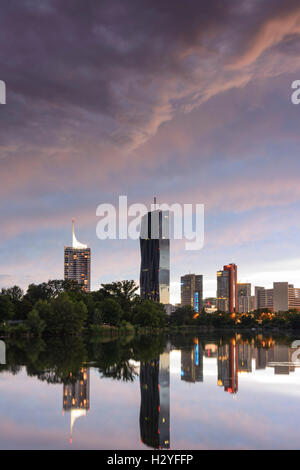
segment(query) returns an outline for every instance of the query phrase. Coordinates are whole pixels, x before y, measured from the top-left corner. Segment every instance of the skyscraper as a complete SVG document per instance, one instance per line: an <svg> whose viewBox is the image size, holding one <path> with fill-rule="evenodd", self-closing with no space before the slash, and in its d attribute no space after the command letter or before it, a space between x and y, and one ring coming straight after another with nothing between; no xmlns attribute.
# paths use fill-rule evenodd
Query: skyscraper
<svg viewBox="0 0 300 470"><path fill-rule="evenodd" d="M192 306L197 313L201 312L203 305L203 276L194 274L188 274L181 277L181 305L188 305Z"/></svg>
<svg viewBox="0 0 300 470"><path fill-rule="evenodd" d="M233 313L237 313L237 266L234 264L230 264L223 267L223 271L217 271L217 301L218 309L225 312Z"/></svg>
<svg viewBox="0 0 300 470"><path fill-rule="evenodd" d="M141 255L140 285L141 297L145 299L149 299L158 301L164 304L169 304L170 276L170 250L169 227L169 211L156 210L143 215L141 223L140 245Z"/></svg>
<svg viewBox="0 0 300 470"><path fill-rule="evenodd" d="M77 281L79 285L81 285L83 290L90 293L90 278L91 250L85 245L78 242L75 236L74 224L74 220L72 220L72 247L64 247L64 279L72 280Z"/></svg>

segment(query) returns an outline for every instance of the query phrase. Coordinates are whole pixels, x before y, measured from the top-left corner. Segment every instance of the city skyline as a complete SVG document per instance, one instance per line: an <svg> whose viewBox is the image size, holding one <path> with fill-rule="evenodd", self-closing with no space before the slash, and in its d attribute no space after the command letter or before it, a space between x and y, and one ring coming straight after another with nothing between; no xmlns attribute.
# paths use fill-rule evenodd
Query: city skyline
<svg viewBox="0 0 300 470"><path fill-rule="evenodd" d="M292 83L300 77L299 37L300 33L300 6L297 0L262 2L241 0L182 3L178 0L167 1L162 5L148 0L144 6L136 0L128 3L117 0L113 9L108 1L84 4L78 0L72 0L72 8L59 2L45 0L42 6L13 0L2 6L0 24L3 37L1 80L6 83L6 104L0 105L1 198L0 257L0 287L16 284L26 289L28 284L61 277L61 240L68 240L70 213L79 221L82 239L87 240L93 254L92 291L102 283L121 278L139 280L139 253L133 241L118 240L99 241L96 236L96 207L101 203L116 204L119 195L127 194L130 203L151 203L153 194L166 203L200 203L205 205L205 246L200 252L186 253L180 240L173 243L171 261L171 303L180 301L180 275L190 271L203 273L205 296L213 296L215 289L215 267L234 262L238 264L240 281L268 287L274 282L284 280L300 286L298 244L300 191L298 182L300 169L298 153L300 107L291 103Z"/></svg>

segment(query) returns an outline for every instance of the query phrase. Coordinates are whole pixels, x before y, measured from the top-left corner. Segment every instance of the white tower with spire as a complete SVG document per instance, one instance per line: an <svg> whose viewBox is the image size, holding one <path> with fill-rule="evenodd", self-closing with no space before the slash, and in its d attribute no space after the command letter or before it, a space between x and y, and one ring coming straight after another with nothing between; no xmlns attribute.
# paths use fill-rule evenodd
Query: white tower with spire
<svg viewBox="0 0 300 470"><path fill-rule="evenodd" d="M76 220L72 219L72 246L64 246L64 279L77 281L80 286L87 292L90 292L90 281L91 251L89 247L85 244L80 243L76 238L75 233L75 221Z"/></svg>

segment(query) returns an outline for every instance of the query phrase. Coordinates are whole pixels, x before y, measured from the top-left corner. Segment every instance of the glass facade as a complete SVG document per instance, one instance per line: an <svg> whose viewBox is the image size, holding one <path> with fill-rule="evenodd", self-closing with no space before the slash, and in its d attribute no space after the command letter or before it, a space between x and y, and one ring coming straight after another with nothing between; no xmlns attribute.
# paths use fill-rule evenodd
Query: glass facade
<svg viewBox="0 0 300 470"><path fill-rule="evenodd" d="M142 298L154 300L158 301L164 304L169 304L170 286L170 250L169 227L169 211L154 211L148 213L142 217L141 226L140 244L141 256L140 287Z"/></svg>

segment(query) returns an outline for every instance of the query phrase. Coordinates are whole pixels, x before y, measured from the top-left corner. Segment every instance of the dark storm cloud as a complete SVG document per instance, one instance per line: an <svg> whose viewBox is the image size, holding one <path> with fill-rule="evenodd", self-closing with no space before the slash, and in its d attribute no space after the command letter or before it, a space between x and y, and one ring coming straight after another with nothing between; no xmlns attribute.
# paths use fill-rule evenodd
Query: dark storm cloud
<svg viewBox="0 0 300 470"><path fill-rule="evenodd" d="M262 51L265 43L269 46L273 43L263 33L264 26L273 18L284 18L294 13L299 5L294 1L280 2L276 0L269 2L230 0L224 1L216 0L208 2L172 0L160 2L152 0L109 1L81 0L45 0L38 2L12 0L1 7L0 27L1 57L1 78L7 82L10 109L0 114L2 144L14 140L45 146L61 140L60 133L65 128L64 146L79 134L113 143L122 148L126 145L135 148L152 136L162 122L170 120L178 110L187 111L211 96L232 86L242 86L250 76L232 72L219 81L227 63L238 69ZM2 149L5 154L11 147Z"/></svg>

